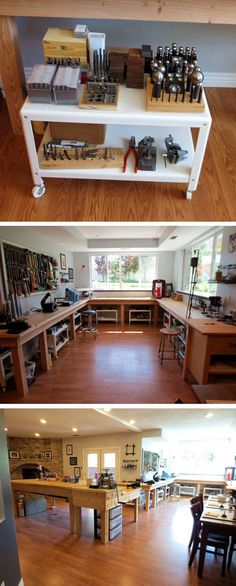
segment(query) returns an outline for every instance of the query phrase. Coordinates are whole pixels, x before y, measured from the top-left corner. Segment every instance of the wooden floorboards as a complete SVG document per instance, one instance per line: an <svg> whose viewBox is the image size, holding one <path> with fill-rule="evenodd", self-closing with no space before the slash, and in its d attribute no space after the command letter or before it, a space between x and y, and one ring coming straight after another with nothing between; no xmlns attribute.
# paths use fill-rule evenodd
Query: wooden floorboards
<svg viewBox="0 0 236 586"><path fill-rule="evenodd" d="M69 534L69 524L68 505L60 503L57 499L55 508L47 512L24 518L18 518L16 521L21 570L25 586L89 586L163 586L213 586L231 586L235 585L236 553L234 555L230 573L228 571L223 579L220 574L222 558L207 554L205 563L203 579L197 579L197 558L190 570L188 566L188 545L192 524L188 499L160 501L156 509L151 509L147 514L144 510L140 511L138 524L133 522L133 511L127 508L123 509L123 532L118 538L105 545L93 539L93 510L83 509L82 514L83 523L82 534L79 539Z"/></svg>
<svg viewBox="0 0 236 586"><path fill-rule="evenodd" d="M175 359L164 361L161 367L158 357L159 333L155 326L142 325L128 326L120 333L120 326L100 324L97 340L90 336L83 337L78 334L75 340L62 348L58 355L58 359L53 359L52 368L46 373L39 373L34 384L29 387L29 393L23 398L19 398L13 388L1 394L1 402L6 403L12 402L31 403L137 403L174 403L178 397L185 403L195 403L196 399L189 382L185 382L182 377L182 370Z"/></svg>
<svg viewBox="0 0 236 586"><path fill-rule="evenodd" d="M208 88L206 91L213 120L213 123L198 189L190 202L185 199L183 186L174 184L162 184L130 182L113 182L89 180L72 180L46 179L46 194L42 199L36 200L31 196L32 180L23 137L17 137L12 135L5 103L1 101L0 122L0 159L1 179L0 202L0 221L175 221L234 221L236 217L236 167L235 163L236 143L236 89Z"/></svg>

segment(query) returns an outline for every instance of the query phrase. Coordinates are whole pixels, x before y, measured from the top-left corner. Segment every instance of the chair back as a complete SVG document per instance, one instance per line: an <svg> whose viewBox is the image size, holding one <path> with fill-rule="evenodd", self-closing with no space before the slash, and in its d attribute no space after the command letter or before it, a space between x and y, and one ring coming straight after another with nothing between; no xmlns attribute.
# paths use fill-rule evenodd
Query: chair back
<svg viewBox="0 0 236 586"><path fill-rule="evenodd" d="M203 495L204 494L200 493L194 497L193 496L190 500L190 504L191 506L197 503L200 503L201 507L201 512L203 512Z"/></svg>
<svg viewBox="0 0 236 586"><path fill-rule="evenodd" d="M193 540L198 539L200 532L201 528L201 524L200 520L202 512L201 503L198 501L191 505L190 509L193 519Z"/></svg>

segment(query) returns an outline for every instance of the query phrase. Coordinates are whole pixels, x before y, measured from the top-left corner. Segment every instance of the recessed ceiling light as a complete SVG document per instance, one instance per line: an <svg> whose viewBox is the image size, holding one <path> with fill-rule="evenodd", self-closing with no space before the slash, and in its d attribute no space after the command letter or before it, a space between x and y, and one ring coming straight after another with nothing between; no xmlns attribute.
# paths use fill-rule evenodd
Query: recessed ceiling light
<svg viewBox="0 0 236 586"><path fill-rule="evenodd" d="M105 407L104 410L104 412L109 413L111 410L111 408L107 407Z"/></svg>
<svg viewBox="0 0 236 586"><path fill-rule="evenodd" d="M130 424L128 425L134 425L135 424L135 420L131 419L130 419L128 423Z"/></svg>
<svg viewBox="0 0 236 586"><path fill-rule="evenodd" d="M8 431L8 427L7 429L5 426L4 431Z"/></svg>
<svg viewBox="0 0 236 586"><path fill-rule="evenodd" d="M206 418L210 418L213 417L213 413L212 412L208 412L205 416Z"/></svg>
<svg viewBox="0 0 236 586"><path fill-rule="evenodd" d="M77 432L79 430L75 427L73 427L72 430L73 432Z"/></svg>
<svg viewBox="0 0 236 586"><path fill-rule="evenodd" d="M46 420L42 418L41 420L40 418L40 422L43 424L46 424L48 422Z"/></svg>
<svg viewBox="0 0 236 586"><path fill-rule="evenodd" d="M40 434L38 433L33 434L37 437L40 437Z"/></svg>

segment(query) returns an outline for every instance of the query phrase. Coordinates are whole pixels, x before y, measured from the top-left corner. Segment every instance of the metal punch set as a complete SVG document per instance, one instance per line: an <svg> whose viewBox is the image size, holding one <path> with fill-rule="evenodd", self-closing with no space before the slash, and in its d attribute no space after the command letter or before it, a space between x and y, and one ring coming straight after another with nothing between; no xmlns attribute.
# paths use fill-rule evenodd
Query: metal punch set
<svg viewBox="0 0 236 586"><path fill-rule="evenodd" d="M82 143L78 141L70 141L59 140L55 141L50 141L47 143L43 143L43 147L44 157L46 161L52 160L56 161L57 160L78 160L91 160L99 158L106 160L110 159L112 156L112 149L107 147L99 148L91 146L87 143Z"/></svg>
<svg viewBox="0 0 236 586"><path fill-rule="evenodd" d="M168 96L168 101L170 101L173 94L177 103L180 96L183 103L186 99L187 94L191 104L195 99L201 104L202 96L204 75L201 68L198 64L198 57L195 47L177 47L176 43L172 43L171 47L169 46L158 46L155 59L150 62L150 67L151 81L153 85L152 95L152 99L164 101L166 93Z"/></svg>
<svg viewBox="0 0 236 586"><path fill-rule="evenodd" d="M95 103L99 104L113 104L116 102L118 93L118 85L117 81L110 78L108 71L109 68L107 50L98 50L93 51L93 75L90 75L87 84L87 100L89 104Z"/></svg>

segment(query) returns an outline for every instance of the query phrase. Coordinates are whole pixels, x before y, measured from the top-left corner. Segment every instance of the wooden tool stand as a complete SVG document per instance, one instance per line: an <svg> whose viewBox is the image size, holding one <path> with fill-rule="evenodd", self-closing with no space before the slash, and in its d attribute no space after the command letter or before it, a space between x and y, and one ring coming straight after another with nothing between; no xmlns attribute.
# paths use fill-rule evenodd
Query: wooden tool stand
<svg viewBox="0 0 236 586"><path fill-rule="evenodd" d="M27 99L21 111L21 115L25 139L30 163L34 186L32 193L35 198L41 197L45 192L44 178L104 179L108 180L180 183L187 185L186 194L187 199L191 199L193 193L197 188L211 124L211 118L204 92L202 99L203 111L197 112L146 112L146 89L136 89L126 88L120 85L118 105L116 110L104 110L82 109L76 106L30 103ZM75 161L64 160L48 161L42 158L42 148L37 152L32 126L33 121L59 122L79 124L107 124L107 130L103 148L117 149L119 160L117 164L99 166L90 164L88 168L84 168ZM132 156L128 159L126 172L124 172L120 163L120 153L128 150L131 136L135 136L136 144L147 136L153 137L157 148L156 169L151 171L135 171ZM181 148L188 151L187 159L176 164L165 163L162 154L166 153L165 138L173 134L174 141L180 144ZM195 148L192 137L191 128L198 128L199 132ZM42 142L46 141L47 135Z"/></svg>

